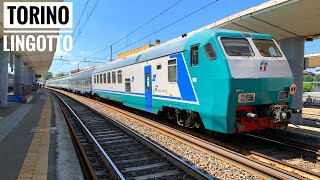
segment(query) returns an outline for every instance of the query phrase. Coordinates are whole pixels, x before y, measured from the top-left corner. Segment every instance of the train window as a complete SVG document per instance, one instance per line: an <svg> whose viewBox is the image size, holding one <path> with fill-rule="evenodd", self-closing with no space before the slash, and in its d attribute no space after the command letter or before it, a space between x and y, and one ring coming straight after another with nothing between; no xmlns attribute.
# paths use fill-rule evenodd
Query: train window
<svg viewBox="0 0 320 180"><path fill-rule="evenodd" d="M145 83L145 88L146 90L150 90L150 74L148 73L146 73L145 78L146 78Z"/></svg>
<svg viewBox="0 0 320 180"><path fill-rule="evenodd" d="M206 55L208 59L208 60L212 60L216 59L216 54L214 49L212 45L212 43L209 43L205 45L204 48Z"/></svg>
<svg viewBox="0 0 320 180"><path fill-rule="evenodd" d="M125 81L125 92L130 93L131 91L131 82L130 78L126 78Z"/></svg>
<svg viewBox="0 0 320 180"><path fill-rule="evenodd" d="M229 56L254 56L254 53L247 39L245 38L236 38L222 37L221 40L222 43L226 52Z"/></svg>
<svg viewBox="0 0 320 180"><path fill-rule="evenodd" d="M157 68L155 69L159 70L162 69L162 65L161 64L157 64Z"/></svg>
<svg viewBox="0 0 320 180"><path fill-rule="evenodd" d="M112 83L116 83L116 72L114 70L112 73Z"/></svg>
<svg viewBox="0 0 320 180"><path fill-rule="evenodd" d="M110 72L107 73L108 83L111 83L111 77Z"/></svg>
<svg viewBox="0 0 320 180"><path fill-rule="evenodd" d="M99 84L100 83L99 79L99 75L97 75L97 84Z"/></svg>
<svg viewBox="0 0 320 180"><path fill-rule="evenodd" d="M118 79L118 83L122 83L122 72L123 71L119 70L117 72Z"/></svg>
<svg viewBox="0 0 320 180"><path fill-rule="evenodd" d="M190 49L191 55L191 66L197 66L199 64L198 51L199 45L195 45L191 46L191 51Z"/></svg>
<svg viewBox="0 0 320 180"><path fill-rule="evenodd" d="M169 60L168 63L168 81L171 82L176 82L177 80L177 70L176 59L171 59L173 60Z"/></svg>
<svg viewBox="0 0 320 180"><path fill-rule="evenodd" d="M106 73L104 73L103 76L103 83L106 84Z"/></svg>
<svg viewBox="0 0 320 180"><path fill-rule="evenodd" d="M95 74L94 76L94 84L98 83L97 82L97 79Z"/></svg>
<svg viewBox="0 0 320 180"><path fill-rule="evenodd" d="M102 84L102 79L103 81L102 77L102 74L100 74L100 84Z"/></svg>
<svg viewBox="0 0 320 180"><path fill-rule="evenodd" d="M276 45L273 40L265 39L253 39L253 41L259 51L262 56L267 57L282 57L282 55Z"/></svg>

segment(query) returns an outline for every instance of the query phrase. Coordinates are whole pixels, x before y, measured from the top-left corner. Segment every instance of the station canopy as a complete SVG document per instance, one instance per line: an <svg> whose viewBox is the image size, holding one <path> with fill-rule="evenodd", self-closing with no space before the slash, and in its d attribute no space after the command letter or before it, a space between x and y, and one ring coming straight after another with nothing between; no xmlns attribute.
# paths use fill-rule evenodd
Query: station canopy
<svg viewBox="0 0 320 180"><path fill-rule="evenodd" d="M196 31L211 28L218 28L227 29L250 32L269 34L273 36L277 40L294 37L311 38L316 39L320 38L320 0L272 0L267 2L240 12L220 20L202 28Z"/></svg>
<svg viewBox="0 0 320 180"><path fill-rule="evenodd" d="M15 54L21 56L24 62L25 63L38 75L40 75L46 72L47 72L51 65L55 51L56 51L56 41L53 41L53 48L52 52L47 50L42 52L36 51L32 52L24 51L15 51ZM0 3L0 38L2 38L4 34L3 31L7 29L3 29L3 2L61 2L64 0L1 0ZM5 34L9 36L12 35L17 35L18 34L11 33L12 34L7 33ZM40 35L42 35L38 33L37 33L32 34L36 37ZM18 33L19 36L20 35L29 35L31 34L26 34ZM53 33L50 35L58 35L58 33ZM22 30L32 30L34 29L30 29L27 28ZM59 30L57 29L49 29L52 30ZM43 29L41 30L45 30L47 29Z"/></svg>

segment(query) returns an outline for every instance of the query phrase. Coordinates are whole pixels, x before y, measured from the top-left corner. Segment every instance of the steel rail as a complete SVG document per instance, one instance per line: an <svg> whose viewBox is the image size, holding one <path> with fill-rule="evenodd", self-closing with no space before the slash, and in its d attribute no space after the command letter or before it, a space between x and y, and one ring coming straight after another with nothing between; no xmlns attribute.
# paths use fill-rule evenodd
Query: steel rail
<svg viewBox="0 0 320 180"><path fill-rule="evenodd" d="M262 164L259 162L252 159L249 159L244 155L237 153L225 148L188 134L177 130L170 127L167 127L159 123L149 121L143 117L139 116L138 118L134 115L124 113L122 111L114 110L120 113L124 114L130 118L134 118L138 123L142 123L147 126L179 141L200 151L210 155L228 163L258 176L264 179L300 179L300 176L292 173L292 174L286 172L270 166L266 167L267 164Z"/></svg>
<svg viewBox="0 0 320 180"><path fill-rule="evenodd" d="M164 127L164 125L159 123L153 122L145 118L131 113L126 111L120 110L114 107L94 100L89 99L87 100L96 103L94 104L99 104L110 109L119 113L123 114L128 117L144 124L179 141L203 152L235 166L258 176L262 178L273 179L298 179L302 177L299 175L281 170L268 165L257 161L252 159L248 159L246 156L209 142L201 139L179 131L175 129L168 127Z"/></svg>
<svg viewBox="0 0 320 180"><path fill-rule="evenodd" d="M261 165L268 169L268 170L263 170L263 168L257 166L259 171L266 171L267 174L270 169L271 174L270 179L272 175L275 175L277 179L285 179L289 178L298 179L302 178L299 174L300 173L307 177L312 176L310 177L315 177L320 178L320 176L308 170L297 167L285 162L269 157L263 155L255 152L247 151L247 153L254 154L255 158L259 157L259 161L252 159L248 160L254 162L253 165L259 165L261 158L264 158L264 163ZM186 137L190 137L198 140L206 144L210 144L212 146L217 148L217 145L196 137L169 127L164 127L162 123L153 122L143 117L137 115L117 108L94 100L88 99L88 100L109 108L117 112L125 115L132 119L132 118L137 121L142 122L152 128L159 131L162 130L162 133L166 134L173 138L178 140L175 131L183 134L179 137L183 139ZM263 178L267 178L265 176L261 176L261 173L257 172L253 167L252 169L244 168L241 164L234 161L229 161L229 163L237 167L241 168L257 175ZM287 167L283 170L266 163L266 162L270 162L279 164L283 167L285 166ZM188 144L188 141L183 141L183 142L201 151L203 151L202 149L196 146L192 142ZM252 163L246 163L245 161L241 161L250 167ZM209 149L212 153L215 150L209 147L204 149ZM298 174L287 172L289 171L299 172ZM167 128L174 132L168 132ZM227 149L223 149L228 151L232 153L233 152ZM246 159L248 157L242 156L243 159ZM200 145L200 147L204 147L207 145ZM218 158L222 158L224 157L215 156ZM276 171L278 173L271 173ZM173 135L174 136L170 136L170 134ZM279 176L282 174L284 176Z"/></svg>
<svg viewBox="0 0 320 180"><path fill-rule="evenodd" d="M320 152L318 152L318 151L303 147L287 143L278 141L276 140L270 139L263 137L258 136L250 134L246 134L247 136L252 137L259 139L260 139L274 143L279 144L281 145L290 147L296 149L309 152L310 153L317 154L315 155L320 156Z"/></svg>
<svg viewBox="0 0 320 180"><path fill-rule="evenodd" d="M209 175L207 174L194 167L182 160L172 153L165 149L159 145L149 140L143 136L119 122L110 116L107 115L102 113L87 105L69 96L71 98L84 106L85 106L101 116L106 117L112 121L115 125L129 134L135 138L141 141L150 148L157 152L163 156L174 164L182 169L190 175L198 179L214 179ZM82 122L78 116L76 116L79 122L84 126L85 126ZM76 115L69 105L67 105L72 111L75 115ZM89 131L87 128L85 130ZM90 135L94 138L92 134ZM97 141L95 142L99 144ZM118 169L119 173L122 173L119 171ZM65 101L62 102L66 103Z"/></svg>
<svg viewBox="0 0 320 180"><path fill-rule="evenodd" d="M109 170L110 170L112 175L118 179L125 180L125 178L124 177L116 166L111 159L104 150L95 138L88 129L77 115L72 109L57 93L53 92L61 101L67 108L77 120L81 125L82 127L85 131L89 138L90 138L97 148L97 150L104 156L102 156L105 163L108 168L109 166Z"/></svg>
<svg viewBox="0 0 320 180"><path fill-rule="evenodd" d="M77 136L76 132L71 123L71 121L67 115L65 110L63 109L62 105L59 100L58 103L64 115L68 128L71 133L71 137L76 151L80 160L80 162L84 170L82 171L85 173L85 177L89 179L97 180L98 179L88 158L86 155L85 151L83 148L79 139Z"/></svg>
<svg viewBox="0 0 320 180"><path fill-rule="evenodd" d="M320 178L320 175L311 171L292 165L286 162L275 159L258 153L242 149L243 148L237 148L242 150L242 154L250 155L254 158L250 161L260 164L262 159L264 163L262 165L267 167L273 171L280 172L276 174L283 174L285 178L289 178L286 174L300 180L301 176L296 174L301 174L305 177L310 177L314 179ZM229 152L233 153L231 150L220 147L215 144L202 139L180 131L157 122L151 121L145 118L120 109L114 107L100 102L94 102L99 104L115 111L123 114L139 122L141 122L154 129L160 131L165 134L175 139L180 140L176 138L177 136L182 139L185 139L189 137L198 141L204 143L204 145L195 143L201 147L206 147L204 148L214 152L214 149L211 147L216 147L221 148ZM277 164L282 167L286 167L283 169L279 169L271 164ZM195 142L191 142L189 145L197 149L198 147L193 144ZM243 169L242 165L237 164L233 164L236 166ZM282 179L284 177L279 176L275 178ZM250 171L246 168L243 170ZM247 158L246 156L242 156L243 158ZM256 171L249 170L254 173ZM258 162L255 158L259 159ZM176 135L180 133L182 135ZM184 143L188 143L185 140ZM233 147L232 149L238 149ZM296 173L290 173L294 171ZM89 99L91 101L95 101L90 99ZM251 163L248 164L251 166ZM201 152L201 148L199 149Z"/></svg>
<svg viewBox="0 0 320 180"><path fill-rule="evenodd" d="M227 162L237 167L245 170L262 178L266 178L265 174L271 172L270 178L275 174L274 178L279 179L300 179L304 177L310 177L310 179L319 179L320 175L311 171L293 165L264 155L253 151L245 150L243 148L235 147L242 150L236 152L241 152L240 156L245 159L249 158L249 161L254 162L261 165L266 167L259 169L250 168L250 163L245 167L241 162L229 160ZM209 146L217 146L216 144L207 141L202 139L180 131L176 129L163 125L163 124L148 120L148 119L137 115L132 113L98 101L87 98L87 100L108 108L114 111L122 114L127 117L145 125L179 141L215 157L224 161L225 160L223 156L219 156L219 154L215 153L213 149L207 148L189 141L186 137L189 137L197 140ZM218 146L228 152L235 153L228 149L224 148ZM280 169L273 164L277 164L284 169ZM180 133L180 137L175 134L175 132ZM66 94L66 92L60 91ZM264 170L267 173L263 173ZM302 174L303 176L298 175Z"/></svg>

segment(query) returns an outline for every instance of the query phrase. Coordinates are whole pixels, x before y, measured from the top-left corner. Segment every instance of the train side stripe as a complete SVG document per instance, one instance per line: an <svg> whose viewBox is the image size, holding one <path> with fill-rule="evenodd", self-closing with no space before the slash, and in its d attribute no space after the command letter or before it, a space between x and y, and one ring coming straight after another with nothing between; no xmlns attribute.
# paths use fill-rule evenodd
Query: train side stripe
<svg viewBox="0 0 320 180"><path fill-rule="evenodd" d="M193 88L191 82L189 74L187 69L186 64L184 61L184 59L181 53L180 54L176 54L169 57L172 59L177 59L177 63L178 79L177 81L181 96L182 100L188 101L197 102L197 99Z"/></svg>
<svg viewBox="0 0 320 180"><path fill-rule="evenodd" d="M93 89L93 91L100 91L100 92L102 91L112 93L120 94L133 95L138 95L143 97L146 95L143 93L139 93L133 92L129 93L122 91L107 90L101 89ZM152 97L163 98L168 99L181 100L181 98L179 97L170 96L156 95L152 95Z"/></svg>

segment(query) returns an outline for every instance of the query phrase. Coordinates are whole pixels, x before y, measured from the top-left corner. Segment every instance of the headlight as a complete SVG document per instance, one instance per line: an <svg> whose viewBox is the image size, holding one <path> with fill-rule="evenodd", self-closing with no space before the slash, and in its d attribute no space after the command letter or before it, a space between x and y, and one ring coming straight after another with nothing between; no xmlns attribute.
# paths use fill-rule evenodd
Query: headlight
<svg viewBox="0 0 320 180"><path fill-rule="evenodd" d="M293 94L291 95L295 94L296 90L297 89L296 84L292 84L290 87L290 94Z"/></svg>
<svg viewBox="0 0 320 180"><path fill-rule="evenodd" d="M278 99L281 100L288 99L289 97L289 92L285 91L281 91L280 93L279 91Z"/></svg>
<svg viewBox="0 0 320 180"><path fill-rule="evenodd" d="M250 102L254 102L255 100L255 93L241 93L243 94L239 94L238 97L238 102L241 103Z"/></svg>

